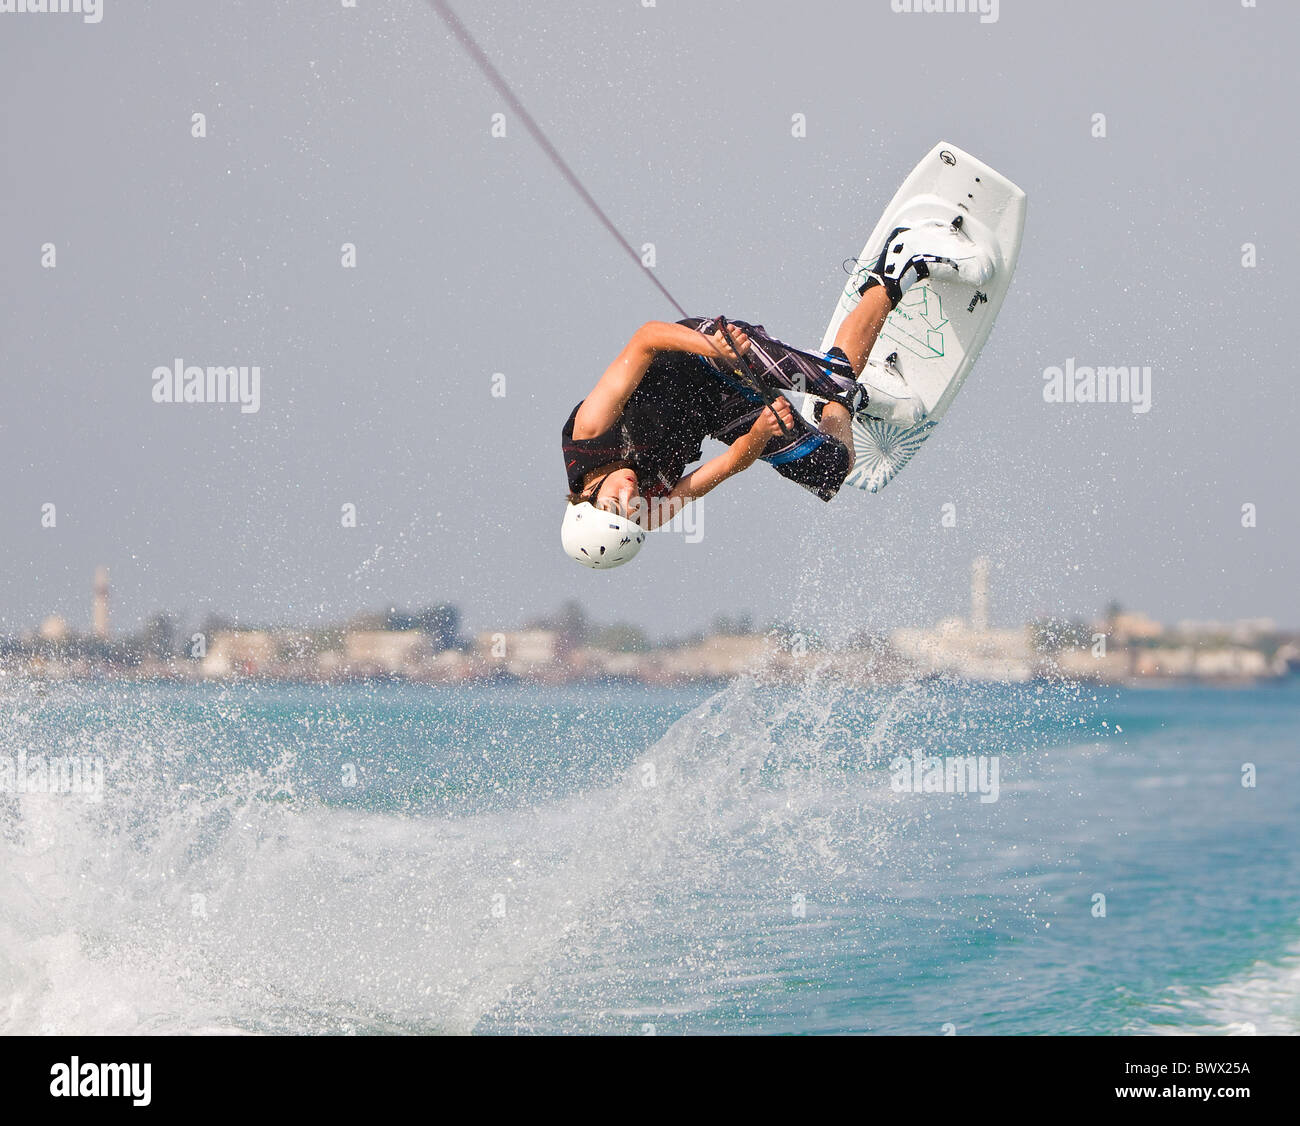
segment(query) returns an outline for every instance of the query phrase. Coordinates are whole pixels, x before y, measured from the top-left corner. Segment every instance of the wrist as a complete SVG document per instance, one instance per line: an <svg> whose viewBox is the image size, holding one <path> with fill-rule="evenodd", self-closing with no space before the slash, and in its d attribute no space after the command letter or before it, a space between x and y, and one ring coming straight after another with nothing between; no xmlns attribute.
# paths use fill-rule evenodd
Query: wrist
<svg viewBox="0 0 1300 1126"><path fill-rule="evenodd" d="M758 457L766 444L766 440L760 440L750 433L746 433L736 440L730 448L734 472L739 472L749 467Z"/></svg>

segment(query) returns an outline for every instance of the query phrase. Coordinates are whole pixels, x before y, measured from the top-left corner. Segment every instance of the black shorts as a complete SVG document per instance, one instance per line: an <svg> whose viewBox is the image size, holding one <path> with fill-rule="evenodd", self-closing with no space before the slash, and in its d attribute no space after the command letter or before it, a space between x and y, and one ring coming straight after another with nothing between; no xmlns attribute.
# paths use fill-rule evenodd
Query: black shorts
<svg viewBox="0 0 1300 1126"><path fill-rule="evenodd" d="M807 488L825 502L834 497L852 468L853 460L847 447L836 438L822 431L814 431L804 423L809 433L792 448L775 455L764 455L763 459L773 466L779 474ZM803 418L796 416L796 423L803 423Z"/></svg>
<svg viewBox="0 0 1300 1126"><path fill-rule="evenodd" d="M853 458L844 444L796 414L790 435L778 435L760 456L786 478L805 487L826 502L833 498L851 469ZM847 355L838 347L821 356L794 349L766 335L762 327L731 321L751 338L751 353L761 376L772 389L823 392L854 376ZM746 433L765 407L760 398L724 371L721 366L702 359L701 366L730 390L715 407L710 436L730 444ZM696 318L679 322L707 332L711 322Z"/></svg>

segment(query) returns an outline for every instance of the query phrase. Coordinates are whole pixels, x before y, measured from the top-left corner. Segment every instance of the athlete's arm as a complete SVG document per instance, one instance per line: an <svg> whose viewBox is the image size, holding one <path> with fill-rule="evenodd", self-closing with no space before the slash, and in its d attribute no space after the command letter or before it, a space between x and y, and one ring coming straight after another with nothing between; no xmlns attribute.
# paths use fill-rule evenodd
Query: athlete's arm
<svg viewBox="0 0 1300 1126"><path fill-rule="evenodd" d="M620 417L627 402L645 375L657 351L679 351L714 357L721 355L733 360L736 356L720 333L708 336L686 326L667 322L649 322L639 328L581 405L574 421L573 438L581 440L602 434ZM730 329L731 335L741 355L749 349L749 339L738 329Z"/></svg>
<svg viewBox="0 0 1300 1126"><path fill-rule="evenodd" d="M772 405L773 409L764 409L746 434L734 441L725 452L698 467L680 480L662 501L651 506L649 525L652 529L670 521L692 500L702 497L724 481L751 466L774 437L781 433L777 415L787 428L793 425L793 414L789 401L778 394Z"/></svg>

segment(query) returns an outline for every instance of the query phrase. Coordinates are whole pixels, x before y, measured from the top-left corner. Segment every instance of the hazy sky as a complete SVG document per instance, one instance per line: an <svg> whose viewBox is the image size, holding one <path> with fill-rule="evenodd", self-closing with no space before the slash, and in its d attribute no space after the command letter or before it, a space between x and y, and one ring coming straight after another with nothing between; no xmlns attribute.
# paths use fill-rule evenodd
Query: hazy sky
<svg viewBox="0 0 1300 1126"><path fill-rule="evenodd" d="M471 629L510 624L578 597L596 618L632 620L659 634L687 631L723 611L877 629L963 611L971 556L992 557L995 621L1096 611L1112 596L1164 619L1269 615L1297 626L1297 370L1285 337L1297 296L1295 213L1298 4L1231 0L1002 0L995 23L967 14L894 13L890 1L657 0L456 3L460 15L632 243L655 243L658 275L692 313L754 320L793 344L817 345L853 256L906 172L940 138L972 151L1027 190L1030 210L1019 270L980 364L923 453L878 497L847 490L828 506L759 464L705 500L701 541L657 533L632 567L593 574L567 560L557 542L565 486L558 437L562 421L640 322L677 315L600 228L516 120L493 139L491 115L505 109L424 0L107 1L97 25L73 15L0 14L0 238L3 362L0 631L18 632L52 611L85 628L94 566L111 568L116 629L132 628L151 610L228 610L246 621L318 621L389 604L461 603ZM1152 367L1153 409L1043 402L1043 369L1067 361ZM261 407L155 404L152 371L179 358L188 364L260 366ZM342 244L356 244L357 269L341 268ZM1244 243L1258 245L1258 267L1242 268ZM192 114L206 114L207 138L191 137ZM956 504L958 527L941 526L943 504ZM806 115L807 138L790 135L794 113ZM357 505L358 527L340 526L346 503ZM56 505L57 527L42 528L42 505ZM1093 114L1105 113L1108 136L1093 138ZM44 243L55 244L57 268L42 268ZM1257 505L1257 528L1241 526L1246 503Z"/></svg>

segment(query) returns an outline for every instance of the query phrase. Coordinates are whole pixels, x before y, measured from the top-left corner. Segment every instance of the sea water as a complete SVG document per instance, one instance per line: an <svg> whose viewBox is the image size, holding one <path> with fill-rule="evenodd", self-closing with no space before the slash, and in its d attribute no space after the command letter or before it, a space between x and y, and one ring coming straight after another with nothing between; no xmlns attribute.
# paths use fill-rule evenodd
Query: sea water
<svg viewBox="0 0 1300 1126"><path fill-rule="evenodd" d="M1067 684L985 686L932 680L862 689L825 670L794 686L745 677L723 688L354 685L5 683L0 692L0 754L12 767L0 803L0 1033L954 1033L959 1034L1300 1032L1300 685L1294 680L1256 687L1098 688ZM899 766L969 757L996 764L997 793L897 785ZM102 792L14 792L18 758L100 763Z"/></svg>

